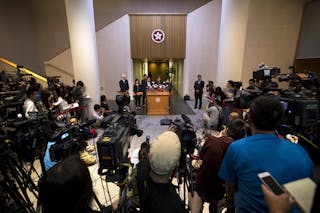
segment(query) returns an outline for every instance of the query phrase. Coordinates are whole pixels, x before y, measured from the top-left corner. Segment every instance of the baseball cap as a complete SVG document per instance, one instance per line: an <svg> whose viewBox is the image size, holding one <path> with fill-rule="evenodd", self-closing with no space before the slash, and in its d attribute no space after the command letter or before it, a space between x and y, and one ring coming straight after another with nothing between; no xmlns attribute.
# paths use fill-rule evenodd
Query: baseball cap
<svg viewBox="0 0 320 213"><path fill-rule="evenodd" d="M180 158L181 150L180 140L179 139L175 132L169 131L165 131L165 132L161 134L154 139L151 144L149 155L149 160L151 168L156 174L161 175L165 175L170 174L177 164Z"/></svg>

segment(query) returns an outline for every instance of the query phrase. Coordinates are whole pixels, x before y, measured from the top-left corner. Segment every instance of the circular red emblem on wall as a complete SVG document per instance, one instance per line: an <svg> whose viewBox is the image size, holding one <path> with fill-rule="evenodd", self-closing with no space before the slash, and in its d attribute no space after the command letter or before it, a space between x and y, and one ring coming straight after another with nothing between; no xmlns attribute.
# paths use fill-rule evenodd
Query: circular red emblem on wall
<svg viewBox="0 0 320 213"><path fill-rule="evenodd" d="M162 43L164 41L165 37L165 32L164 34L163 30L159 29L155 29L155 31L154 29L151 35L151 39L152 37L153 42L158 43Z"/></svg>

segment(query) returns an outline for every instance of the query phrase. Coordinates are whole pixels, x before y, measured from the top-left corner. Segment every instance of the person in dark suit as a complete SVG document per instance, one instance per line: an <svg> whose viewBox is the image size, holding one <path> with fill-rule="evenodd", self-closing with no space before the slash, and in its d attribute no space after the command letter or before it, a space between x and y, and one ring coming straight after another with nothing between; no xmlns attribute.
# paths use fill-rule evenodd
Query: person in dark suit
<svg viewBox="0 0 320 213"><path fill-rule="evenodd" d="M145 105L146 93L148 85L147 84L147 78L148 78L147 74L144 74L144 79L142 79L141 83L141 87L143 94L142 99L142 103L143 107Z"/></svg>
<svg viewBox="0 0 320 213"><path fill-rule="evenodd" d="M126 92L128 93L129 88L129 84L127 78L126 80L126 75L124 74L121 75L121 80L119 81L120 91L122 92Z"/></svg>
<svg viewBox="0 0 320 213"><path fill-rule="evenodd" d="M140 83L139 85L139 80L137 79L136 78L135 83L133 89L134 94L135 102L136 109L141 109L141 97L142 93L141 95L142 91Z"/></svg>
<svg viewBox="0 0 320 213"><path fill-rule="evenodd" d="M198 75L198 79L199 80L195 81L194 85L195 93L194 92L195 100L195 104L194 109L196 109L198 105L198 99L199 101L199 109L201 109L202 105L202 98L204 86L204 82L205 81L201 80L201 75Z"/></svg>

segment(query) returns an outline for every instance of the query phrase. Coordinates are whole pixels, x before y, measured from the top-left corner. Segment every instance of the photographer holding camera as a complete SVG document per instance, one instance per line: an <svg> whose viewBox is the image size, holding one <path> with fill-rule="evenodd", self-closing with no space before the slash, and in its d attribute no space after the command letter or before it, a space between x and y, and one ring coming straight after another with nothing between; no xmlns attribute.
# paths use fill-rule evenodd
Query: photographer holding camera
<svg viewBox="0 0 320 213"><path fill-rule="evenodd" d="M170 213L181 212L185 212L184 205L176 191L175 187L171 182L171 178L174 170L178 164L180 158L181 152L181 146L179 138L176 133L170 131L166 131L158 136L152 141L149 154L148 156L150 165L149 174L145 180L142 187L139 188L141 213L149 212L158 213L166 212ZM138 177L139 180L139 174Z"/></svg>

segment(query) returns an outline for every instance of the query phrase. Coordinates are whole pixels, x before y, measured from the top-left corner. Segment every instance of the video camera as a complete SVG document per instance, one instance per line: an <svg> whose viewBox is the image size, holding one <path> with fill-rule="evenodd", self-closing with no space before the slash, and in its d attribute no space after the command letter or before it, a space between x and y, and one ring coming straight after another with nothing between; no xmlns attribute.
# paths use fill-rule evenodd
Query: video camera
<svg viewBox="0 0 320 213"><path fill-rule="evenodd" d="M163 125L172 125L176 127L176 131L175 131L178 136L180 140L181 146L181 154L179 166L179 171L185 170L184 169L186 165L186 155L189 154L193 154L197 141L196 135L191 119L187 116L183 114L181 116L182 120L178 118L177 117L174 121L171 119L161 119L160 124Z"/></svg>
<svg viewBox="0 0 320 213"><path fill-rule="evenodd" d="M100 166L98 172L101 175L105 174L110 175L110 173L104 173L103 170L105 169L109 170L107 172L113 171L118 169L121 164L127 161L128 151L130 144L131 136L136 135L139 137L143 134L143 130L139 129L137 126L135 116L137 113L122 109L122 112L119 114L115 114L108 118L109 121L104 123L106 127L105 131L102 135L97 142L97 146ZM109 119L112 118L112 120Z"/></svg>
<svg viewBox="0 0 320 213"><path fill-rule="evenodd" d="M50 155L50 160L53 161L57 162L64 159L70 155L83 150L85 149L86 145L85 141L96 136L90 132L90 130L89 126L96 122L94 119L80 125L71 125L67 126L53 134L51 138L51 141L55 141L56 143L50 147L49 151Z"/></svg>
<svg viewBox="0 0 320 213"><path fill-rule="evenodd" d="M265 67L261 68L255 71L253 71L253 78L257 80L262 80L271 79L271 78L280 74L280 68L274 67Z"/></svg>
<svg viewBox="0 0 320 213"><path fill-rule="evenodd" d="M176 127L176 133L178 136L180 140L181 144L181 153L184 154L193 154L196 143L196 136L193 125L191 119L187 116L183 114L181 116L182 120L178 118L177 117L174 121L171 119L161 119L160 124L163 125L172 125Z"/></svg>

